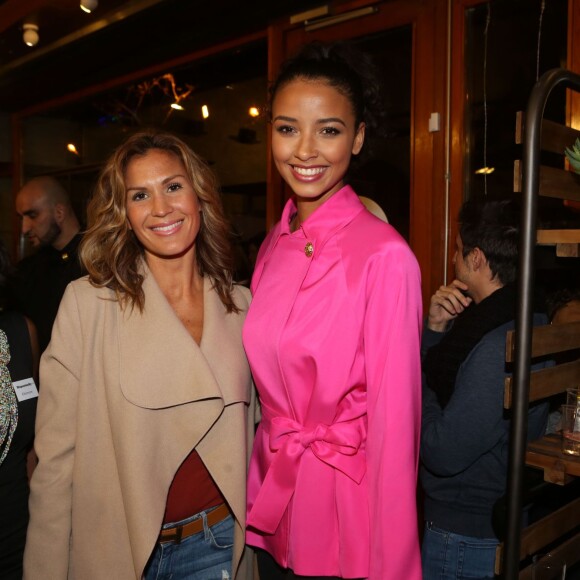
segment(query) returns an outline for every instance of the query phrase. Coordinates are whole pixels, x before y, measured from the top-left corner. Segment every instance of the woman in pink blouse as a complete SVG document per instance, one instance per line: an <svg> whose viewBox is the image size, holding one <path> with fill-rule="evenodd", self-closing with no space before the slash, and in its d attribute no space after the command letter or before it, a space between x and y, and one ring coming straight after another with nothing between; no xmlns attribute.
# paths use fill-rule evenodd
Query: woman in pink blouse
<svg viewBox="0 0 580 580"><path fill-rule="evenodd" d="M404 240L393 228L368 212L345 179L352 157L361 154L366 135L375 130L381 118L377 78L367 57L343 43L334 45L310 44L284 66L271 91L272 153L278 170L295 195L285 205L282 217L261 246L252 282L253 299L244 328L244 342L260 397L263 415L252 455L248 486L247 543L258 548L260 574L266 580L301 577L368 578L372 580L421 580L416 511L416 485L420 420L420 370L419 353L421 318L420 272L415 257Z"/></svg>

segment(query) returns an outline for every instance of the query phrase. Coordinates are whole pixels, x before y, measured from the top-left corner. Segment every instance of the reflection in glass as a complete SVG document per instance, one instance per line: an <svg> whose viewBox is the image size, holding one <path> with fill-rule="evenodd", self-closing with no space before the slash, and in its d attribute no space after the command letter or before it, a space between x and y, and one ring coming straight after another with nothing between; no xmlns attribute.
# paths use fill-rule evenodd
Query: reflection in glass
<svg viewBox="0 0 580 580"><path fill-rule="evenodd" d="M378 204L386 214L390 223L405 237L409 239L410 211L410 134L411 128L410 109L411 105L412 29L410 25L385 31L378 34L364 37L356 41L360 48L372 56L381 73L385 96L386 119L385 136L371 141L371 157L368 161L353 168L349 180L359 195L370 198Z"/></svg>
<svg viewBox="0 0 580 580"><path fill-rule="evenodd" d="M552 68L565 66L567 49L567 0L554 0L545 3L543 11L541 0L492 0L466 10L465 77L466 120L464 174L464 190L466 198L484 194L487 181L487 195L494 197L504 197L513 195L514 160L522 158L521 146L515 143L516 112L525 111L530 93L539 75ZM565 121L565 91L556 89L550 99L544 117L561 123ZM494 168L493 172L485 171L475 172L485 167Z"/></svg>

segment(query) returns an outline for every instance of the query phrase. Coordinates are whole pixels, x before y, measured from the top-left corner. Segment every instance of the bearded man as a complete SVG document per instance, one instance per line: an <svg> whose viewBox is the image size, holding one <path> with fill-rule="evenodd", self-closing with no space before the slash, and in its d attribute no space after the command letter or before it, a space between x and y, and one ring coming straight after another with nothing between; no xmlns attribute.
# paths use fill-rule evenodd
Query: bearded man
<svg viewBox="0 0 580 580"><path fill-rule="evenodd" d="M53 324L64 291L69 282L83 275L77 253L81 238L79 221L76 216L67 191L54 177L42 176L31 180L24 185L17 194L15 202L16 210L21 219L21 233L27 238L34 250L32 254L18 262L15 274L9 283L8 294L9 305L31 319L37 328L41 353L49 343Z"/></svg>

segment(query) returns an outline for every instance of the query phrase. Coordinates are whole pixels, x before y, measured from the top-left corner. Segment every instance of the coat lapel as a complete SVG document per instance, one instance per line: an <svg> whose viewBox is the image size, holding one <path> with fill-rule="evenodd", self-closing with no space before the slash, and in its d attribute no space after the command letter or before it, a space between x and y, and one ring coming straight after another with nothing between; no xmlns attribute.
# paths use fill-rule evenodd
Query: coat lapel
<svg viewBox="0 0 580 580"><path fill-rule="evenodd" d="M243 311L239 314L232 313L228 314L217 293L212 289L211 284L206 277L205 286L204 309L204 326L201 344L201 351L210 367L219 386L225 405L238 402L250 402L250 391L248 387L251 381L250 373L242 341L242 328L245 317L244 309L247 310L247 305L242 304L241 297L234 295L237 299L237 304Z"/></svg>
<svg viewBox="0 0 580 580"><path fill-rule="evenodd" d="M166 408L204 399L223 399L222 392L206 357L175 314L149 270L145 266L143 288L145 295L145 306L142 313L135 309L127 308L119 312L120 383L122 392L127 400L140 407L152 409ZM206 282L206 300L208 295Z"/></svg>

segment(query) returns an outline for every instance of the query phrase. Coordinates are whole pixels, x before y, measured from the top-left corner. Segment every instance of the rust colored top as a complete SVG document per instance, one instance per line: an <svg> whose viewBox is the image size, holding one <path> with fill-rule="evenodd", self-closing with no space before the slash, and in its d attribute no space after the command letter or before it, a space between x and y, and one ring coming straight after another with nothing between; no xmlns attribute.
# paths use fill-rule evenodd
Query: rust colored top
<svg viewBox="0 0 580 580"><path fill-rule="evenodd" d="M187 518L211 507L221 504L225 501L196 450L192 450L176 472L168 493L164 519L164 523L177 522Z"/></svg>

